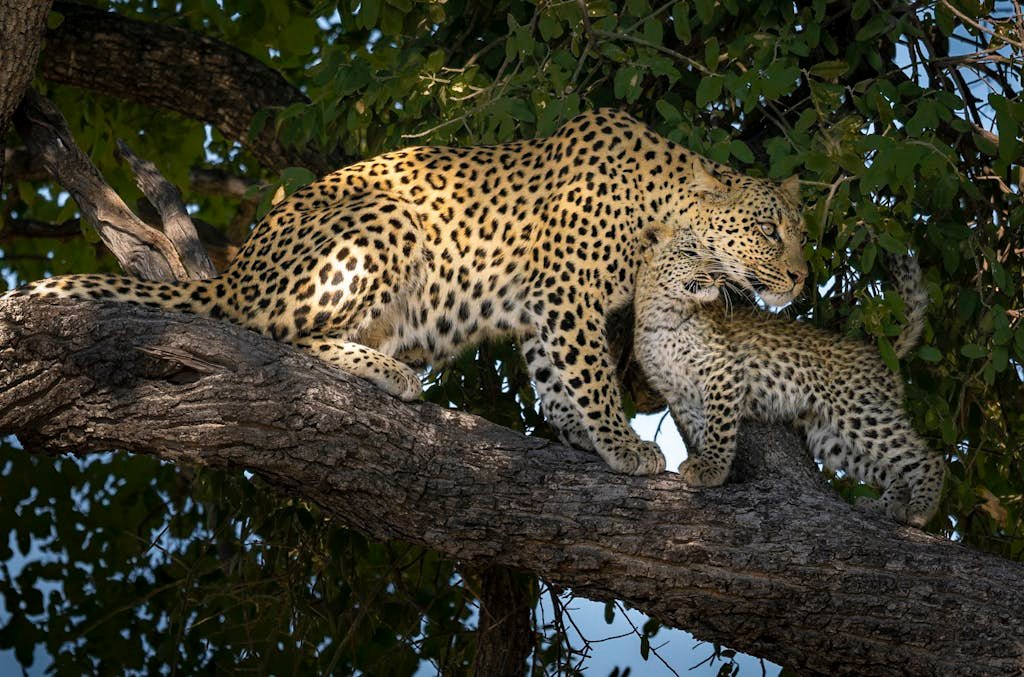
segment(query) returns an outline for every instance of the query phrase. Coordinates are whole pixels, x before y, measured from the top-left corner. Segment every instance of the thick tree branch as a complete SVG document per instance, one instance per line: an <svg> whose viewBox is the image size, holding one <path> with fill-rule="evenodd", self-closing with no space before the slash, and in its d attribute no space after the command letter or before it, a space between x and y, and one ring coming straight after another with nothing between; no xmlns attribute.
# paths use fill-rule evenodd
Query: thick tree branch
<svg viewBox="0 0 1024 677"><path fill-rule="evenodd" d="M306 97L272 68L227 44L179 28L135 20L74 3L58 2L54 7L65 16L59 27L46 32L47 45L40 64L42 76L50 80L169 110L213 125L227 138L240 142L265 166L275 171L288 166L303 166L320 175L351 162L339 153L323 153L311 147L297 148L284 145L277 138L270 120L252 139L249 134L254 117L262 110L278 111L294 103L307 103Z"/></svg>
<svg viewBox="0 0 1024 677"><path fill-rule="evenodd" d="M80 219L69 219L59 223L52 223L31 219L10 219L0 230L0 243L11 241L17 238L51 238L65 240L82 236Z"/></svg>
<svg viewBox="0 0 1024 677"><path fill-rule="evenodd" d="M476 635L476 648L471 674L478 677L520 676L526 673L526 661L534 647L532 620L533 608L536 598L533 580L503 566L488 566L480 574L480 588L475 593L480 602L479 623Z"/></svg>
<svg viewBox="0 0 1024 677"><path fill-rule="evenodd" d="M123 141L118 140L118 155L129 164L135 176L138 187L159 213L164 231L178 253L191 278L200 279L215 277L218 273L201 243L191 218L188 214L178 189L163 177L153 163L143 160L135 155Z"/></svg>
<svg viewBox="0 0 1024 677"><path fill-rule="evenodd" d="M254 184L245 178L231 174L220 169L199 167L189 171L189 189L193 192L201 195L226 197L239 200L256 202L257 200L249 195L249 189ZM49 178L49 174L41 163L41 159L33 156L25 147L5 148L6 176L11 181L43 181Z"/></svg>
<svg viewBox="0 0 1024 677"><path fill-rule="evenodd" d="M793 433L764 427L747 428L741 436L743 482L695 492L673 475L642 478L611 474L598 458L534 438L526 438L469 415L426 404L406 405L314 359L230 324L118 305L8 298L0 301L0 430L15 433L30 450L80 453L117 448L195 464L251 469L283 492L316 502L337 520L381 540L398 539L422 545L464 562L519 567L597 599L618 598L671 625L806 672L841 674L1015 674L1024 669L1024 568L858 511L839 501L805 457Z"/></svg>
<svg viewBox="0 0 1024 677"><path fill-rule="evenodd" d="M172 244L164 235L143 223L103 179L99 172L76 144L62 115L50 102L30 89L15 115L15 123L21 136L32 153L38 155L43 165L61 186L70 193L87 219L95 228L106 246L115 254L125 271L144 279L188 279L188 274Z"/></svg>
<svg viewBox="0 0 1024 677"><path fill-rule="evenodd" d="M10 121L33 77L51 4L51 0L0 0L0 43L3 47L3 56L0 60L0 185L3 181L5 160L4 140Z"/></svg>

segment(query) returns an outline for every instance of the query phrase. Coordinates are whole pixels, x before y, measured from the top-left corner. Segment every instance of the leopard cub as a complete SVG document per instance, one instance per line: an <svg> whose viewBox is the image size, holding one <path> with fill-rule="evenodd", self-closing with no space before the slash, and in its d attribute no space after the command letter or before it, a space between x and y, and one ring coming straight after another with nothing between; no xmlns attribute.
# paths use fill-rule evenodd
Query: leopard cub
<svg viewBox="0 0 1024 677"><path fill-rule="evenodd" d="M872 347L858 341L752 309L730 310L716 300L721 266L692 240L664 244L673 252L654 251L640 270L635 301L635 354L651 385L667 399L674 420L686 442L689 454L678 470L693 486L718 486L725 482L734 457L738 423L741 418L790 422L804 433L810 450L824 465L882 489L881 498L861 501L867 507L913 526L923 527L937 509L945 473L944 460L928 450L903 413L903 385ZM927 301L916 260L907 256L894 263L898 291L905 302L907 323L894 345L901 358L916 344L922 329ZM668 298L660 291L668 283L686 290L686 298ZM770 228L765 227L765 237L773 237Z"/></svg>

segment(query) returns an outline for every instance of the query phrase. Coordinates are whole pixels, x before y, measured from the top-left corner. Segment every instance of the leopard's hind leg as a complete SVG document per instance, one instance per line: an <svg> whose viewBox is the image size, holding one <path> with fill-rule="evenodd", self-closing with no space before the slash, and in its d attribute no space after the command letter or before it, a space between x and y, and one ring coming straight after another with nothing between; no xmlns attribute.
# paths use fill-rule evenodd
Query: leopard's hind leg
<svg viewBox="0 0 1024 677"><path fill-rule="evenodd" d="M389 393L405 401L410 401L418 398L423 388L417 374L412 368L393 357L363 345L334 338L314 336L306 336L288 341L293 345L339 367L346 372L367 380Z"/></svg>
<svg viewBox="0 0 1024 677"><path fill-rule="evenodd" d="M270 256L278 268L264 271L264 287L254 290L251 305L256 323L266 326L269 334L369 381L405 401L417 398L422 390L416 372L390 354L374 336L378 329L392 327L404 322L408 299L420 293L427 259L422 243L422 227L415 206L390 194L374 191L300 211L296 216L300 224L297 239L275 244ZM231 271L241 281L259 276L262 270L251 265ZM369 347L356 341L369 341ZM242 286L243 297L249 288Z"/></svg>
<svg viewBox="0 0 1024 677"><path fill-rule="evenodd" d="M940 455L931 454L920 441L916 441L918 446L926 456L911 468L905 468L911 486L908 510L908 523L914 526L922 527L928 522L938 509L945 478L946 470L944 459Z"/></svg>
<svg viewBox="0 0 1024 677"><path fill-rule="evenodd" d="M814 456L830 468L844 470L855 478L882 487L882 495L877 499L858 499L857 506L882 513L902 523L922 528L937 509L943 483L945 470L942 459L929 453L903 416L876 410L851 417L857 422L843 420L830 413L822 415L808 415L800 422L807 434L807 443ZM870 435L865 432L869 426L857 419L863 417L872 417ZM886 431L885 435L878 434L878 430Z"/></svg>
<svg viewBox="0 0 1024 677"><path fill-rule="evenodd" d="M859 470L864 452L858 452L857 445L846 438L833 422L833 414L816 415L808 412L796 423L805 432L807 445L814 458L820 461L828 468L849 473L856 479L862 481L866 479ZM885 485L880 498L859 497L854 501L857 507L874 513L887 515L901 522L906 522L906 507L909 500L909 490L905 482L900 482L897 478Z"/></svg>
<svg viewBox="0 0 1024 677"><path fill-rule="evenodd" d="M887 485L878 498L858 497L854 503L858 507L876 513L886 515L901 523L908 524L908 506L910 498L910 490L906 481L900 478Z"/></svg>

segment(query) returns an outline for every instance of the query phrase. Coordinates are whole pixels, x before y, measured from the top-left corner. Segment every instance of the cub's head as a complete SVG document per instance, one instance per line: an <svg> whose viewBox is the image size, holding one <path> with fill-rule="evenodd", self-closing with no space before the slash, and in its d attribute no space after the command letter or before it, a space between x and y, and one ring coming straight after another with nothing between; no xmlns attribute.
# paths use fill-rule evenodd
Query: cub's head
<svg viewBox="0 0 1024 677"><path fill-rule="evenodd" d="M694 157L692 165L693 187L697 197L690 223L693 231L701 243L719 263L726 276L741 287L757 293L769 305L784 305L800 295L807 273L807 266L803 251L806 240L806 232L800 209L799 182L795 176L779 184L766 180L730 174L727 179L720 180L708 172L699 158Z"/></svg>
<svg viewBox="0 0 1024 677"><path fill-rule="evenodd" d="M684 298L699 303L708 303L718 298L724 270L712 253L701 245L691 231L682 229L653 251L652 263L658 270L655 280L659 288L655 291L673 298Z"/></svg>

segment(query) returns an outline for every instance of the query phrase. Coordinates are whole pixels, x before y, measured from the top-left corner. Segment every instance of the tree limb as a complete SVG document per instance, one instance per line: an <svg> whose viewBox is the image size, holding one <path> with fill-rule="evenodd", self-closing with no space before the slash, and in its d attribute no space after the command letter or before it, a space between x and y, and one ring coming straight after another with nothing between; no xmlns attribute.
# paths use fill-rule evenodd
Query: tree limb
<svg viewBox="0 0 1024 677"><path fill-rule="evenodd" d="M153 163L143 160L134 154L123 140L117 140L118 156L129 164L136 178L136 184L160 215L164 231L180 256L190 278L203 279L215 277L218 273L200 240L191 218L188 214L178 189L165 179Z"/></svg>
<svg viewBox="0 0 1024 677"><path fill-rule="evenodd" d="M42 43L42 39L50 9L51 0L0 0L0 45L3 45L4 58L0 59L0 185L3 181L5 161L4 140L11 118L32 80Z"/></svg>
<svg viewBox="0 0 1024 677"><path fill-rule="evenodd" d="M257 113L263 110L276 111L295 103L308 103L308 99L276 71L253 57L225 43L170 26L136 20L75 3L57 1L55 8L65 16L60 26L47 32L47 47L40 65L41 75L51 81L87 89L171 111L214 125L225 137L241 143L266 167L275 171L290 166L303 166L320 175L352 162L339 152L324 153L312 147L294 148L278 141L273 124L267 124L251 138L250 129Z"/></svg>
<svg viewBox="0 0 1024 677"><path fill-rule="evenodd" d="M59 223L52 223L31 219L10 219L0 230L0 243L12 241L17 238L51 238L63 240L80 237L82 233L80 219L72 218Z"/></svg>
<svg viewBox="0 0 1024 677"><path fill-rule="evenodd" d="M476 633L474 658L470 673L477 677L519 676L527 673L527 659L535 647L532 623L533 609L536 599L534 591L535 582L529 578L502 566L488 566L481 571L479 590L473 591L480 603L478 629Z"/></svg>
<svg viewBox="0 0 1024 677"><path fill-rule="evenodd" d="M201 167L189 170L189 190L198 194L209 196L219 196L244 201L258 202L256 198L249 196L249 190L254 183L244 177L233 175L221 169ZM43 181L48 179L49 175L39 158L33 156L25 147L5 148L6 176L9 181Z"/></svg>
<svg viewBox="0 0 1024 677"><path fill-rule="evenodd" d="M38 156L46 169L76 201L83 215L96 229L101 239L117 258L126 272L148 280L188 279L188 274L172 244L164 235L142 222L104 180L96 168L76 144L64 118L48 100L29 89L15 115L15 123L19 133L32 153Z"/></svg>
<svg viewBox="0 0 1024 677"><path fill-rule="evenodd" d="M403 404L364 383L296 351L229 324L120 305L7 297L0 301L0 430L17 434L28 450L56 453L123 449L176 461L257 472L281 492L315 502L336 519L379 540L404 540L478 566L497 564L523 569L596 599L618 598L667 624L805 672L840 674L1013 674L1024 670L1024 570L1021 566L857 511L839 500L825 484L792 432L762 426L746 427L741 435L740 483L694 491L673 475L645 478L613 474L596 457L535 438L526 438L470 415L425 404Z"/></svg>

